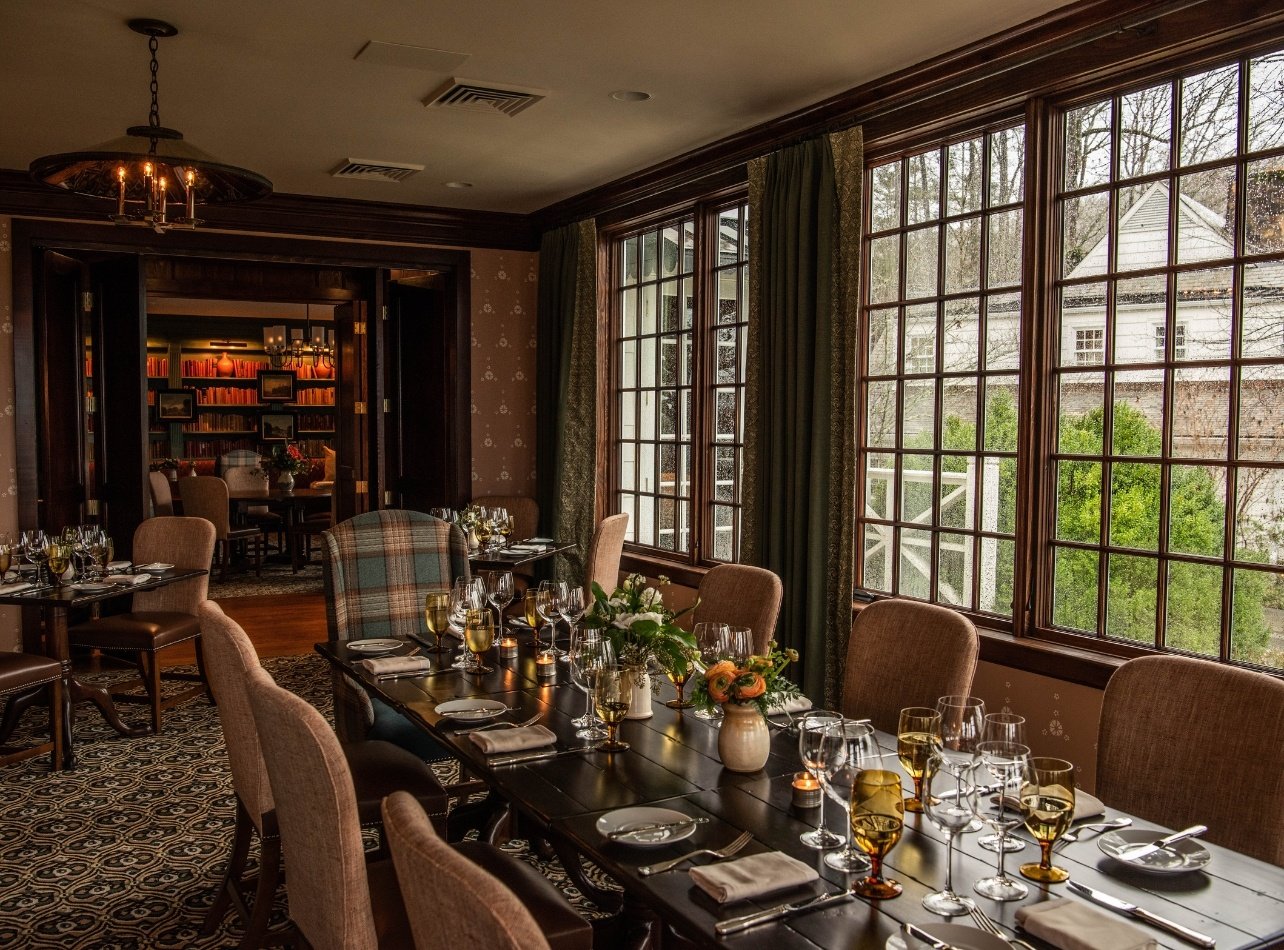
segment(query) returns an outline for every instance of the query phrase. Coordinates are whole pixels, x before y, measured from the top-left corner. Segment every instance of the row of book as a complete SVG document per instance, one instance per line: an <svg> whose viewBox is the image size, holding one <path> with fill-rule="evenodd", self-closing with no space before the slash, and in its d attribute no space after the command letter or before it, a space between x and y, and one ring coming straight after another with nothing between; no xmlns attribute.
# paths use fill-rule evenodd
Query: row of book
<svg viewBox="0 0 1284 950"><path fill-rule="evenodd" d="M257 426L257 418L237 413L202 413L195 421L187 422L182 425L182 431L186 433L203 432L241 432L254 430Z"/></svg>
<svg viewBox="0 0 1284 950"><path fill-rule="evenodd" d="M308 388L296 390L294 402L299 405L335 405L335 390L328 388Z"/></svg>
<svg viewBox="0 0 1284 950"><path fill-rule="evenodd" d="M269 363L261 360L232 359L225 356L217 358L212 357L185 359L181 362L182 376L187 377L205 377L214 378L230 375L235 378L243 378L252 379L257 377L259 370L269 369ZM229 374L219 372L218 364L225 359L233 365L233 372Z"/></svg>

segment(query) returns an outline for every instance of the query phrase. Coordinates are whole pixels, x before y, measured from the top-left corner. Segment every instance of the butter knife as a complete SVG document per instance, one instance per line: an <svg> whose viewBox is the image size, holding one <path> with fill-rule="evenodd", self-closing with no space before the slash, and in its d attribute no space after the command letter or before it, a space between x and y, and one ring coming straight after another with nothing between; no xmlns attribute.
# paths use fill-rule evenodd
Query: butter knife
<svg viewBox="0 0 1284 950"><path fill-rule="evenodd" d="M1208 831L1207 825L1196 825L1183 830L1157 839L1149 843L1139 843L1127 846L1119 850L1115 856L1126 861L1136 861L1167 848L1171 845L1190 838L1198 837Z"/></svg>
<svg viewBox="0 0 1284 950"><path fill-rule="evenodd" d="M1215 946L1214 939L1125 901L1072 880L1067 885L1070 890L1118 913L1141 920L1199 947L1210 948Z"/></svg>
<svg viewBox="0 0 1284 950"><path fill-rule="evenodd" d="M722 936L737 933L761 924L788 917L804 912L843 903L851 899L853 895L847 891L825 894L795 903L786 903L758 912L717 922L714 929L717 935Z"/></svg>
<svg viewBox="0 0 1284 950"><path fill-rule="evenodd" d="M906 921L901 927L904 934L926 944L934 950L959 950L953 945L941 940L919 927Z"/></svg>
<svg viewBox="0 0 1284 950"><path fill-rule="evenodd" d="M693 817L680 820L650 823L630 828L608 832L605 837L610 840L615 840L639 834L644 834L658 831L676 829L707 823L710 819L703 817Z"/></svg>

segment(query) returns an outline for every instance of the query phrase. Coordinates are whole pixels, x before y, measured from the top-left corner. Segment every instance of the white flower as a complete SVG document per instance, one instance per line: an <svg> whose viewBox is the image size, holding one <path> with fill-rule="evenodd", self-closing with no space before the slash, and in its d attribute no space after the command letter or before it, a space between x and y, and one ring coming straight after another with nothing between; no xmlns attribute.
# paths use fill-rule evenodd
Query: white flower
<svg viewBox="0 0 1284 950"><path fill-rule="evenodd" d="M641 594L641 603L645 606L654 606L662 604L662 596L658 590L654 588L649 587Z"/></svg>
<svg viewBox="0 0 1284 950"><path fill-rule="evenodd" d="M622 614L616 617L613 622L614 627L625 630L629 630L636 621L651 621L659 625L665 623L662 614L655 612L640 612L633 614Z"/></svg>
<svg viewBox="0 0 1284 950"><path fill-rule="evenodd" d="M635 573L628 576L624 583L625 590L635 590L645 585L645 576Z"/></svg>

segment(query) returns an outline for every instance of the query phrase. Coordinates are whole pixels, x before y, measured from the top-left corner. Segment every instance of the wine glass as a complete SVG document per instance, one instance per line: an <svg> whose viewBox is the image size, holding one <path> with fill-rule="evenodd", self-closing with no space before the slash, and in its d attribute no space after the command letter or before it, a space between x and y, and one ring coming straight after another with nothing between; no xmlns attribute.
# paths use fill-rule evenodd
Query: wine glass
<svg viewBox="0 0 1284 950"><path fill-rule="evenodd" d="M728 626L721 623L702 621L694 624L693 630L700 663L703 669L707 669L721 659ZM717 707L711 711L700 709L695 714L697 718L709 720L721 718L721 709Z"/></svg>
<svg viewBox="0 0 1284 950"><path fill-rule="evenodd" d="M100 528L90 534L88 545L89 555L94 566L94 573L96 577L106 577L106 565L108 561L108 539L105 532Z"/></svg>
<svg viewBox="0 0 1284 950"><path fill-rule="evenodd" d="M726 645L723 656L739 668L744 666L753 650L753 640L752 631L749 627L727 626Z"/></svg>
<svg viewBox="0 0 1284 950"><path fill-rule="evenodd" d="M844 848L825 855L825 863L836 870L851 873L868 870L870 862L863 853L854 846L857 833L851 811L853 790L861 774L880 765L881 754L871 725L853 720L841 719L824 727L822 740L824 747L821 752L824 763L818 776L826 793L848 813L848 832ZM896 804L900 805L900 796L898 791Z"/></svg>
<svg viewBox="0 0 1284 950"><path fill-rule="evenodd" d="M4 581L12 565L13 553L13 546L7 537L0 538L0 581Z"/></svg>
<svg viewBox="0 0 1284 950"><path fill-rule="evenodd" d="M67 570L71 563L72 545L57 540L48 542L45 552L52 581L57 587L62 585L62 576Z"/></svg>
<svg viewBox="0 0 1284 950"><path fill-rule="evenodd" d="M451 592L450 613L450 629L463 639L468 611L482 609L485 603L484 592L480 591L475 579L457 578ZM464 669L468 666L466 648L460 654L452 664L453 668Z"/></svg>
<svg viewBox="0 0 1284 950"><path fill-rule="evenodd" d="M560 616L557 604L557 592L554 583L550 581L542 581L536 593L536 599L535 606L538 617L548 624L550 629L550 640L547 652L556 655L557 649L555 641L556 635L556 623Z"/></svg>
<svg viewBox="0 0 1284 950"><path fill-rule="evenodd" d="M513 601L515 594L515 584L513 575L511 571L496 571L487 573L485 580L485 588L488 601L495 607L498 633L501 638L505 635L503 610Z"/></svg>
<svg viewBox="0 0 1284 950"><path fill-rule="evenodd" d="M858 895L874 899L893 899L902 893L903 888L897 881L882 878L882 865L884 858L899 841L903 830L904 810L900 775L894 771L874 768L859 771L852 787L851 810L851 824L853 837L857 846L870 857L870 873L852 887L852 891Z"/></svg>
<svg viewBox="0 0 1284 950"><path fill-rule="evenodd" d="M1039 845L1041 850L1040 862L1021 865L1019 870L1023 877L1042 883L1059 883L1068 879L1069 871L1051 864L1052 849L1057 840L1068 828L1073 818L1075 799L1074 768L1069 761L1048 757L1033 757L1028 760L1025 778L1020 797L1026 827Z"/></svg>
<svg viewBox="0 0 1284 950"><path fill-rule="evenodd" d="M976 697L961 695L951 695L938 698L937 711L942 713L940 751L945 768L955 770L971 767L977 760L977 747L983 736L985 709L984 701ZM974 818L966 831L979 831L985 824L978 818Z"/></svg>
<svg viewBox="0 0 1284 950"><path fill-rule="evenodd" d="M914 783L913 797L905 801L905 810L916 814L923 811L922 793L923 777L928 761L940 744L941 716L936 710L925 707L907 707L900 711L897 739L898 760Z"/></svg>
<svg viewBox="0 0 1284 950"><path fill-rule="evenodd" d="M825 743L824 729L843 719L841 714L832 710L812 709L799 717L799 754L803 766L817 781L821 781L821 775L826 763L824 756L832 745ZM822 800L816 829L800 834L800 841L809 848L827 850L842 844L844 839L827 829L825 808Z"/></svg>
<svg viewBox="0 0 1284 950"><path fill-rule="evenodd" d="M541 618L537 608L539 592L537 588L528 588L525 592L523 601L524 619L531 629L533 636L533 645L537 652L541 650L540 635Z"/></svg>
<svg viewBox="0 0 1284 950"><path fill-rule="evenodd" d="M562 616L568 623L568 642L573 641L577 629L577 625L584 615L587 608L584 588L576 584L568 584L564 582L559 585L559 609Z"/></svg>
<svg viewBox="0 0 1284 950"><path fill-rule="evenodd" d="M975 905L971 899L955 894L952 885L952 872L954 845L957 835L965 829L977 815L979 793L976 776L981 763L979 759L964 767L953 767L939 751L930 757L925 772L924 812L947 836L946 881L943 889L925 896L922 900L923 906L932 912L948 918L968 913Z"/></svg>
<svg viewBox="0 0 1284 950"><path fill-rule="evenodd" d="M493 646L495 629L493 619L487 609L469 609L465 622L465 646L472 655L473 663L465 668L466 672L481 675L492 673L494 669L482 663L482 655Z"/></svg>
<svg viewBox="0 0 1284 950"><path fill-rule="evenodd" d="M1025 717L1007 712L985 714L982 737L984 741L977 747L984 760L984 747L986 743L1003 743L1009 745L1026 745ZM997 832L980 837L977 842L982 847L995 852L1001 846L1008 851L1018 851L1024 849L1025 843L1019 839L1009 835L1002 828ZM1009 792L1013 800L1019 798L1020 790L1018 788ZM1004 781L996 775L996 782ZM1000 801L1001 811L1004 803Z"/></svg>
<svg viewBox="0 0 1284 950"><path fill-rule="evenodd" d="M576 737L588 739L606 738L607 733L598 727L593 705L596 678L601 669L615 665L615 657L610 643L596 630L572 630L570 650L570 670L572 683L586 694L585 714L571 721L577 728Z"/></svg>
<svg viewBox="0 0 1284 950"><path fill-rule="evenodd" d="M667 658L663 661L664 671L667 677L674 686L676 691L676 698L665 702L666 707L681 711L693 707L694 703L684 698L685 686L695 671L695 658L688 650L684 648L680 667L673 658Z"/></svg>
<svg viewBox="0 0 1284 950"><path fill-rule="evenodd" d="M435 637L436 650L439 654L442 650L442 638L449 626L451 610L451 593L446 591L432 591L425 596L425 620L427 631Z"/></svg>
<svg viewBox="0 0 1284 950"><path fill-rule="evenodd" d="M499 521L498 526L498 530L506 547L515 529L515 518L509 514L505 513Z"/></svg>
<svg viewBox="0 0 1284 950"><path fill-rule="evenodd" d="M1012 849L1006 846L1004 839L1008 837L1008 831L1022 822L1022 811L1012 803L1019 802L1030 757L1030 747L1020 743L987 740L978 746L982 762L998 784L998 811L989 813L985 820L997 829L998 845L992 849L998 852L997 875L979 880L973 886L977 893L997 901L1010 901L1024 898L1028 893L1027 886L1005 874L1005 854Z"/></svg>
<svg viewBox="0 0 1284 950"><path fill-rule="evenodd" d="M606 725L607 737L595 747L601 751L612 752L627 751L630 745L618 738L619 727L629 712L632 691L631 671L614 663L598 669L593 688L594 707L598 716Z"/></svg>

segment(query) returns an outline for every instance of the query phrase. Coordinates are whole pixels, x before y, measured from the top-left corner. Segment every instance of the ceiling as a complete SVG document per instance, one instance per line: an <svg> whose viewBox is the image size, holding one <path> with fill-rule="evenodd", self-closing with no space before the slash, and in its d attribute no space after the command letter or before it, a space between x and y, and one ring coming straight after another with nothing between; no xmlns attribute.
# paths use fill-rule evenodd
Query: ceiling
<svg viewBox="0 0 1284 950"><path fill-rule="evenodd" d="M39 155L89 147L122 134L125 127L148 121L147 41L124 26L129 17L165 18L180 28L178 37L160 40L160 117L200 149L269 177L278 192L495 211L530 212L1062 6L1061 0L818 0L804 4L764 0L524 0L425 2L421 0L223 0L201 3L117 0L3 0L0 32L0 168L24 169ZM425 107L421 101L452 76L541 90L547 97L516 116ZM329 173L347 158L422 164L426 170L400 183L334 180ZM390 51L419 64L411 66L353 58L370 41L467 54L453 69L414 49ZM610 96L617 89L649 92L649 102L619 102ZM451 182L472 182L471 189L448 188Z"/></svg>

